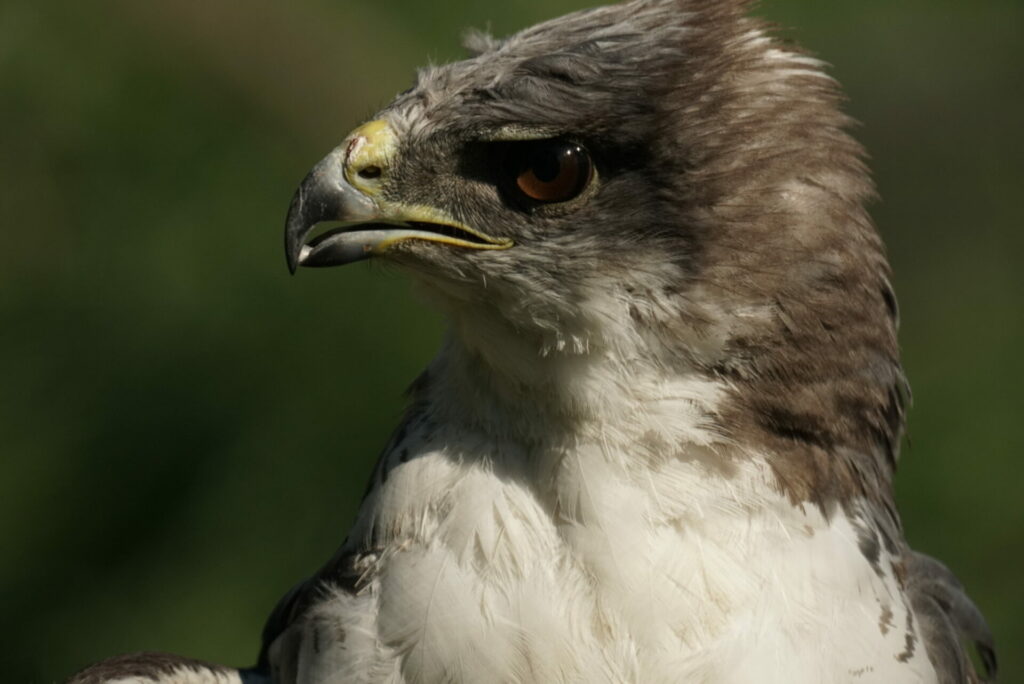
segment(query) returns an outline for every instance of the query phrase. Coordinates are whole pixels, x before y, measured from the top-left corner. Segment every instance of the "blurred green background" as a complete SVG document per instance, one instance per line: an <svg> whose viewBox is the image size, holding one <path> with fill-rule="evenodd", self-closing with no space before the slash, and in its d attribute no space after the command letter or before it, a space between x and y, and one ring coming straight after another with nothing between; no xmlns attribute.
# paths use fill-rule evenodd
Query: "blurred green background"
<svg viewBox="0 0 1024 684"><path fill-rule="evenodd" d="M257 0L53 1L5 0L0 6L0 216L4 217L0 273L0 657L6 682L51 682L102 656L140 649L162 649L238 665L253 661L263 620L280 594L326 559L344 537L373 461L401 412L401 392L433 352L443 324L419 304L402 278L373 264L287 276L282 249L282 222L292 191L307 170L357 123L409 84L417 65L457 58L461 29L479 25L503 34L589 3L579 0L473 1ZM873 211L889 245L903 310L902 340L916 399L897 487L910 542L950 563L987 614L1002 647L1004 682L1021 681L1024 597L1020 568L1024 552L1022 349L1024 138L1024 5L1018 0L860 0L853 2L767 0L759 11L830 63L848 91L884 199Z"/></svg>

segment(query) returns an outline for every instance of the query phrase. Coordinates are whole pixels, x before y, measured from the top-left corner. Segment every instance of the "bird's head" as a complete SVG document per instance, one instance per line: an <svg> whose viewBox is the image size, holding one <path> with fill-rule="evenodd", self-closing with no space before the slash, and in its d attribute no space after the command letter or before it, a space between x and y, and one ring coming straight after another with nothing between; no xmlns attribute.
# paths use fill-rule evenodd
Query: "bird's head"
<svg viewBox="0 0 1024 684"><path fill-rule="evenodd" d="M356 129L309 174L292 201L286 237L289 266L333 266L377 256L406 268L457 304L486 302L520 330L543 329L557 336L559 327L587 324L579 319L594 298L677 288L697 273L702 227L687 212L703 199L690 177L701 163L702 94L686 90L713 65L714 55L699 58L697 45L709 42L683 3L643 1L578 13L531 29L501 42L476 33L468 42L475 55L466 61L421 71L415 85L367 123ZM328 222L313 236L313 226Z"/></svg>
<svg viewBox="0 0 1024 684"><path fill-rule="evenodd" d="M847 134L837 86L817 61L774 39L763 23L746 15L746 0L637 0L565 16L500 41L478 34L470 38L471 59L421 71L414 86L347 138L313 169L296 194L287 220L286 241L289 267L341 265L368 257L384 258L411 272L437 294L452 318L499 319L518 335L538 341L538 352L584 352L612 348L651 358L667 369L684 366L737 389L735 426L830 448L867 428L892 454L902 420L894 303L882 246L862 205L873 193L857 144ZM328 230L313 237L314 226L326 222Z"/></svg>

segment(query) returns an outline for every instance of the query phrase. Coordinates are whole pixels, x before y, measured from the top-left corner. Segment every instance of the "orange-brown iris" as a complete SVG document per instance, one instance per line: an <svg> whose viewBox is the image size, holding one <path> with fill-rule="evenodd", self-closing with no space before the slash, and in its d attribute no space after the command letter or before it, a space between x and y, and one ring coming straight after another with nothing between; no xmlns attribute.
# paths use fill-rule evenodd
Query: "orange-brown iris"
<svg viewBox="0 0 1024 684"><path fill-rule="evenodd" d="M587 186L592 178L593 166L590 157L580 145L563 141L541 141L528 144L527 149L519 150L521 154L514 164L515 186L522 195L535 202L546 203L565 202L578 196Z"/></svg>

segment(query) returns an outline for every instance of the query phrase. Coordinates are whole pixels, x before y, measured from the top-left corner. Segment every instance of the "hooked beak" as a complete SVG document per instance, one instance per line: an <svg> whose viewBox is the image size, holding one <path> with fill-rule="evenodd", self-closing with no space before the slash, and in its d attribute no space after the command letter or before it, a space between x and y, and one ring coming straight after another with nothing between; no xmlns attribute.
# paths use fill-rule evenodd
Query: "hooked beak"
<svg viewBox="0 0 1024 684"><path fill-rule="evenodd" d="M380 186L393 156L393 134L384 122L372 122L355 131L344 144L333 151L313 168L300 185L291 202L285 226L285 246L288 268L293 274L299 266L316 267L343 265L383 253L392 245L409 240L431 241L464 248L489 250L510 248L513 244L511 240L492 237L459 222L437 208L418 205L407 205L381 197ZM306 239L318 224L326 221L340 222L339 226L310 240Z"/></svg>
<svg viewBox="0 0 1024 684"><path fill-rule="evenodd" d="M318 223L331 220L370 221L376 217L376 208L370 198L349 185L340 172L342 164L339 147L315 166L307 175L293 196L286 221L285 236L286 255L289 271L294 273L299 265L306 265L316 252L316 245L305 245L305 238ZM351 261L364 257L353 251Z"/></svg>

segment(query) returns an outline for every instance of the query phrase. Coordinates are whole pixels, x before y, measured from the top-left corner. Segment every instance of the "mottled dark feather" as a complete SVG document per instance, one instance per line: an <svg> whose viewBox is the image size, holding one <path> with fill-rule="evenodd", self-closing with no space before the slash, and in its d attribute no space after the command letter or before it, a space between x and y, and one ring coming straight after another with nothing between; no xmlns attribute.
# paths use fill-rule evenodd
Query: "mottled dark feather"
<svg viewBox="0 0 1024 684"><path fill-rule="evenodd" d="M132 679L140 683L151 682L158 684L165 682L180 684L208 682L212 684L217 676L224 681L239 681L245 684L271 684L260 674L253 671L240 671L219 665L166 653L152 652L140 652L110 658L87 668L74 675L68 680L67 684L102 684L113 681Z"/></svg>
<svg viewBox="0 0 1024 684"><path fill-rule="evenodd" d="M963 682L995 682L997 673L997 661L993 636L980 610L970 599L961 583L949 569L936 559L911 550L906 557L905 565L907 590L922 627L923 639L930 657L937 665L941 684L959 684ZM983 678L976 673L970 657L963 645L965 640L974 647L985 672Z"/></svg>

